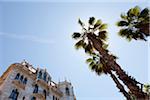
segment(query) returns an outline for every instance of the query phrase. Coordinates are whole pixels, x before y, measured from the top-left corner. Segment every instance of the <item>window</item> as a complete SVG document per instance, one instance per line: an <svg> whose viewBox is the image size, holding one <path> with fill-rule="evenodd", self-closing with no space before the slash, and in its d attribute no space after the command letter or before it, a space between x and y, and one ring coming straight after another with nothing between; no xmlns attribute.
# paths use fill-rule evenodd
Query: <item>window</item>
<svg viewBox="0 0 150 100"><path fill-rule="evenodd" d="M70 88L66 87L66 94L69 95L70 95L69 89Z"/></svg>
<svg viewBox="0 0 150 100"><path fill-rule="evenodd" d="M47 75L45 71L44 76L44 81L46 81L46 80Z"/></svg>
<svg viewBox="0 0 150 100"><path fill-rule="evenodd" d="M50 80L50 77L48 77L47 84Z"/></svg>
<svg viewBox="0 0 150 100"><path fill-rule="evenodd" d="M20 81L23 82L23 74L20 78Z"/></svg>
<svg viewBox="0 0 150 100"><path fill-rule="evenodd" d="M28 68L28 67L27 63L25 66Z"/></svg>
<svg viewBox="0 0 150 100"><path fill-rule="evenodd" d="M36 100L36 97L32 97L31 100Z"/></svg>
<svg viewBox="0 0 150 100"><path fill-rule="evenodd" d="M42 72L40 70L38 77L39 78L41 79L42 77Z"/></svg>
<svg viewBox="0 0 150 100"><path fill-rule="evenodd" d="M53 96L53 100L55 100L55 96Z"/></svg>
<svg viewBox="0 0 150 100"><path fill-rule="evenodd" d="M55 99L55 100L59 100L56 96Z"/></svg>
<svg viewBox="0 0 150 100"><path fill-rule="evenodd" d="M53 100L59 100L57 97L53 96Z"/></svg>
<svg viewBox="0 0 150 100"><path fill-rule="evenodd" d="M25 78L23 82L23 84L26 84L27 82L27 78Z"/></svg>
<svg viewBox="0 0 150 100"><path fill-rule="evenodd" d="M25 100L25 96L24 96L22 100Z"/></svg>
<svg viewBox="0 0 150 100"><path fill-rule="evenodd" d="M13 100L17 100L19 93L17 89L13 89L15 90L12 90L11 95L8 97L11 98Z"/></svg>
<svg viewBox="0 0 150 100"><path fill-rule="evenodd" d="M36 83L33 93L38 93L38 85Z"/></svg>
<svg viewBox="0 0 150 100"><path fill-rule="evenodd" d="M46 90L43 90L43 92L46 100Z"/></svg>
<svg viewBox="0 0 150 100"><path fill-rule="evenodd" d="M16 77L15 78L15 79L19 79L20 73L17 73Z"/></svg>

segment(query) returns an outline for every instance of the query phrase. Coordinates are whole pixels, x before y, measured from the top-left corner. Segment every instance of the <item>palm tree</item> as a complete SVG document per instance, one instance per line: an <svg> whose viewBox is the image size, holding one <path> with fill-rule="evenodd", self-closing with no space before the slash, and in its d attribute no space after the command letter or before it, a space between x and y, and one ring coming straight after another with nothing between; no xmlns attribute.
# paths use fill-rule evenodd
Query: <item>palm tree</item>
<svg viewBox="0 0 150 100"><path fill-rule="evenodd" d="M150 36L149 28L150 26L150 18L149 14L150 12L148 8L146 8L142 10L137 6L136 7L129 9L127 13L125 14L121 14L121 20L118 22L117 23L118 26L121 27L120 32L119 30L119 35L123 37L124 37L130 41L133 39L138 40L136 39L145 40L146 42L146 37Z"/></svg>
<svg viewBox="0 0 150 100"><path fill-rule="evenodd" d="M103 58L101 58L99 54L92 53L91 57L92 55L92 57L89 58L85 61L89 64L89 68L93 71L98 75L105 74L109 74L111 78L112 78L116 85L116 86L120 91L127 99L128 100L132 100L132 99L129 93L125 90L123 86L119 81L118 79L112 72L109 68L108 66L107 68L105 61L104 62Z"/></svg>
<svg viewBox="0 0 150 100"><path fill-rule="evenodd" d="M150 84L145 84L144 87L144 92L146 92L150 97Z"/></svg>
<svg viewBox="0 0 150 100"><path fill-rule="evenodd" d="M77 32L73 33L72 37L78 41L75 45L77 48L78 49L82 47L83 49L84 47L85 52L91 55L94 52L98 52L101 57L102 58L103 58L105 62L107 67L113 71L115 71L118 76L118 77L128 88L131 92L132 94L136 96L136 98L140 98L144 99L148 96L142 91L141 90L137 84L139 83L134 79L126 74L116 62L116 57L114 55L110 54L109 50L107 49L108 45L106 43L107 38L107 34L106 27L108 25L101 22L103 21L99 20L95 20L94 16L89 19L89 24L87 27L79 18L79 21L78 21L81 27L82 27L81 32Z"/></svg>

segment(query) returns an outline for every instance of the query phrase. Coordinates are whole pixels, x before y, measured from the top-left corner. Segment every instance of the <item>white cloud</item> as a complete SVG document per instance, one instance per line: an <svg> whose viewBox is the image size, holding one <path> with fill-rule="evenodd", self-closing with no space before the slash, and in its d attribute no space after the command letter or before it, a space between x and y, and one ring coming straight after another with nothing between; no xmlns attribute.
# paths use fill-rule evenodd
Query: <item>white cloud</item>
<svg viewBox="0 0 150 100"><path fill-rule="evenodd" d="M54 42L54 40L47 38L42 38L35 35L19 34L10 33L6 33L0 32L0 36L6 37L9 38L17 39L29 41L40 43L47 44L53 44Z"/></svg>

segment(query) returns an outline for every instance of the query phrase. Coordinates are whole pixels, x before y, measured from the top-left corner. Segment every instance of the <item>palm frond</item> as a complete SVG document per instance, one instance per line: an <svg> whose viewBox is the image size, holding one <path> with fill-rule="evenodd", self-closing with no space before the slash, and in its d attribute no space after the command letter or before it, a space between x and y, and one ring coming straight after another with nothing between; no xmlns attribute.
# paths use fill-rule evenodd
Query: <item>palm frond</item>
<svg viewBox="0 0 150 100"><path fill-rule="evenodd" d="M83 22L82 22L80 18L79 17L78 22L81 26L82 27L84 27L85 26Z"/></svg>
<svg viewBox="0 0 150 100"><path fill-rule="evenodd" d="M95 72L99 75L100 75L104 72L103 69L103 65L101 64L99 64L95 70Z"/></svg>
<svg viewBox="0 0 150 100"><path fill-rule="evenodd" d="M77 39L79 39L81 36L82 35L78 32L74 32L72 36L72 38Z"/></svg>
<svg viewBox="0 0 150 100"><path fill-rule="evenodd" d="M132 30L126 29L121 29L118 34L119 36L124 37L130 42L133 38L135 34L135 33L132 32ZM135 38L137 38L136 36Z"/></svg>
<svg viewBox="0 0 150 100"><path fill-rule="evenodd" d="M93 60L92 58L88 58L87 60L86 58L86 63L90 63L94 61Z"/></svg>
<svg viewBox="0 0 150 100"><path fill-rule="evenodd" d="M148 94L149 96L150 94L150 84L145 84L144 87L144 92Z"/></svg>
<svg viewBox="0 0 150 100"><path fill-rule="evenodd" d="M96 64L90 67L90 68L92 71L96 71L94 70L98 67L97 66Z"/></svg>
<svg viewBox="0 0 150 100"><path fill-rule="evenodd" d="M107 31L100 31L98 34L99 39L101 39L105 41L106 41L106 40L108 36L107 35Z"/></svg>
<svg viewBox="0 0 150 100"><path fill-rule="evenodd" d="M89 65L89 67L93 67L93 65L95 65L94 61L92 61Z"/></svg>
<svg viewBox="0 0 150 100"><path fill-rule="evenodd" d="M75 48L78 49L84 46L84 41L83 40L79 40L75 45Z"/></svg>
<svg viewBox="0 0 150 100"><path fill-rule="evenodd" d="M140 14L140 8L137 6L136 5L133 9L133 13L136 17L137 16Z"/></svg>
<svg viewBox="0 0 150 100"><path fill-rule="evenodd" d="M123 14L125 15L121 14L121 16L122 20L117 23L117 27L118 26L123 28L119 31L119 35L126 38L129 42L130 41L133 39L138 40L142 40L146 41L146 39L149 35L150 37L150 28L149 30L150 24L150 17L149 15L150 13L148 8L146 8L142 10L137 6L135 6L135 7L128 10L127 14Z"/></svg>
<svg viewBox="0 0 150 100"><path fill-rule="evenodd" d="M107 49L109 45L107 44L103 44L102 47L103 49Z"/></svg>
<svg viewBox="0 0 150 100"><path fill-rule="evenodd" d="M107 24L103 24L99 27L99 31L106 29L107 29Z"/></svg>
<svg viewBox="0 0 150 100"><path fill-rule="evenodd" d="M133 8L132 8L128 10L127 14L129 17L133 17L134 15Z"/></svg>
<svg viewBox="0 0 150 100"><path fill-rule="evenodd" d="M122 13L120 16L123 20L127 20L127 16L126 15Z"/></svg>
<svg viewBox="0 0 150 100"><path fill-rule="evenodd" d="M132 40L133 35L129 34L128 35L127 33L126 38L129 42Z"/></svg>
<svg viewBox="0 0 150 100"><path fill-rule="evenodd" d="M94 25L95 19L94 17L90 17L89 19L89 23L90 25Z"/></svg>
<svg viewBox="0 0 150 100"><path fill-rule="evenodd" d="M147 16L149 16L149 12L150 12L148 8L146 8L142 10L139 16L139 17L143 17L143 18Z"/></svg>
<svg viewBox="0 0 150 100"><path fill-rule="evenodd" d="M92 54L93 51L93 47L91 43L90 42L83 48L85 49L85 53Z"/></svg>
<svg viewBox="0 0 150 100"><path fill-rule="evenodd" d="M101 25L102 21L100 19L98 20L97 20L94 26L94 30L95 29Z"/></svg>
<svg viewBox="0 0 150 100"><path fill-rule="evenodd" d="M128 32L128 29L121 29L118 33L119 36L124 37L125 37Z"/></svg>
<svg viewBox="0 0 150 100"><path fill-rule="evenodd" d="M117 21L117 26L128 26L130 24L126 21L119 21L118 23Z"/></svg>

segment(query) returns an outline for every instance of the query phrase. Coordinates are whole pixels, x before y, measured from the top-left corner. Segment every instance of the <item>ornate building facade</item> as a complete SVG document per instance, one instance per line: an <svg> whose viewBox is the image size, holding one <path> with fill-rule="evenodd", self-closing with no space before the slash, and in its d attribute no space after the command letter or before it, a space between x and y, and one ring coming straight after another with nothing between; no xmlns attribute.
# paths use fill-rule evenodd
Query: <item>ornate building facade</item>
<svg viewBox="0 0 150 100"><path fill-rule="evenodd" d="M52 79L48 72L47 73L46 69L42 69L38 68L36 69L31 65L24 61L25 62L19 63L15 63L9 66L9 67L3 74L0 78L0 100L76 100L75 97L73 90L73 87L71 83L66 81L60 82L58 84L52 81Z"/></svg>

